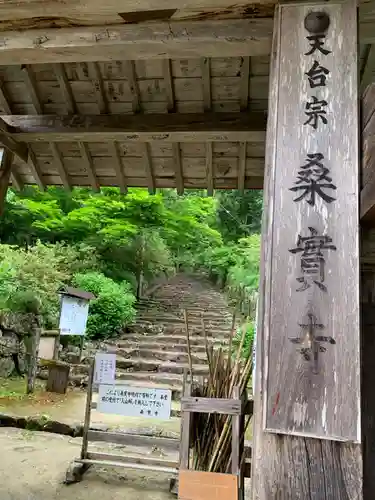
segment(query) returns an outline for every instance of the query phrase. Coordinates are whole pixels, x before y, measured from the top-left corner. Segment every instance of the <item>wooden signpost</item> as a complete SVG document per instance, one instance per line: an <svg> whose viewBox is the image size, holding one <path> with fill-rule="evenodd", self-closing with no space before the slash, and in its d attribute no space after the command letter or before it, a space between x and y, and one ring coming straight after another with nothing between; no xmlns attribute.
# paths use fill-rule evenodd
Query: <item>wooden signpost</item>
<svg viewBox="0 0 375 500"><path fill-rule="evenodd" d="M267 140L265 218L263 232L263 277L257 334L257 350L255 448L253 474L253 498L257 500L312 498L317 500L361 498L357 479L361 476L359 448L352 444L339 446L337 442L359 443L361 439L360 380L358 177L357 44L357 7L354 1L340 3L280 5L275 20L269 103L269 116Z"/></svg>

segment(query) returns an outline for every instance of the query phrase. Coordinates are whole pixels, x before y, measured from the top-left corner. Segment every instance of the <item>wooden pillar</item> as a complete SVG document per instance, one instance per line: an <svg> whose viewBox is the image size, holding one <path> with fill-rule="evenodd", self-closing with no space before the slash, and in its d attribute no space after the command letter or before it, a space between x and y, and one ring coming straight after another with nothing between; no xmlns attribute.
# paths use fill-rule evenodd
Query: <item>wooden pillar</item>
<svg viewBox="0 0 375 500"><path fill-rule="evenodd" d="M361 443L359 306L358 160L357 85L357 4L351 0L340 4L290 4L277 7L272 54L266 160L265 197L260 296L257 335L256 382L252 491L252 500L362 500L362 456Z"/></svg>
<svg viewBox="0 0 375 500"><path fill-rule="evenodd" d="M8 149L4 149L1 160L0 179L0 217L3 213L7 191L9 184L10 177L14 154Z"/></svg>
<svg viewBox="0 0 375 500"><path fill-rule="evenodd" d="M374 473L375 453L375 372L374 368L375 350L375 208L375 98L375 82L366 88L362 96L361 105L362 170L361 181L361 216L362 234L361 257L361 278L362 342L362 410L363 460L363 500L372 500L375 496L375 477Z"/></svg>
<svg viewBox="0 0 375 500"><path fill-rule="evenodd" d="M374 367L375 351L375 230L366 228L362 232L362 259L361 264L362 286L361 300L362 312L362 421L363 446L363 496L364 500L372 500L375 496L375 476L374 472L375 454L375 371Z"/></svg>

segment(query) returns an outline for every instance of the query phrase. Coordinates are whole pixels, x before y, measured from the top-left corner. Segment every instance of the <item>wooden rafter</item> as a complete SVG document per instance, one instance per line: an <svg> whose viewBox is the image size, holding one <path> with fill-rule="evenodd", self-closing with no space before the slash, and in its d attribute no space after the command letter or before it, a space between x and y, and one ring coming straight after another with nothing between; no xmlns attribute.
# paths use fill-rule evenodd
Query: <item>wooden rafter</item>
<svg viewBox="0 0 375 500"><path fill-rule="evenodd" d="M126 179L126 175L125 177L123 166L119 149L119 145L115 141L111 144L112 154L112 155L114 159L114 166L119 187L120 187L120 191L122 194L126 194L128 189Z"/></svg>
<svg viewBox="0 0 375 500"><path fill-rule="evenodd" d="M46 186L44 180L43 181L43 176L35 154L31 147L29 147L28 152L29 153L28 160L28 166L31 172L34 179L41 190L44 190Z"/></svg>
<svg viewBox="0 0 375 500"><path fill-rule="evenodd" d="M162 61L162 69L167 99L167 108L168 112L175 112L175 101L173 81L171 63L171 59L166 59Z"/></svg>
<svg viewBox="0 0 375 500"><path fill-rule="evenodd" d="M125 61L125 69L126 75L128 82L130 91L132 98L132 107L133 113L137 113L141 111L141 104L139 91L134 61L130 60Z"/></svg>
<svg viewBox="0 0 375 500"><path fill-rule="evenodd" d="M204 111L211 111L211 79L210 62L210 58L204 57L201 60L202 82L203 102L204 107Z"/></svg>
<svg viewBox="0 0 375 500"><path fill-rule="evenodd" d="M249 89L250 67L250 57L242 57L241 67L240 86L240 111L246 111L248 107L249 95Z"/></svg>
<svg viewBox="0 0 375 500"><path fill-rule="evenodd" d="M115 59L122 60L125 53L127 59L178 58L253 56L269 54L271 49L272 19L255 19L212 21L203 21L148 23L66 28L34 29L20 31L2 32L2 38L8 42L0 45L0 55L2 64L25 64L67 62L110 61Z"/></svg>
<svg viewBox="0 0 375 500"><path fill-rule="evenodd" d="M2 153L0 173L0 216L3 214L6 194L9 186L9 182L11 173L14 154L9 149L4 149Z"/></svg>
<svg viewBox="0 0 375 500"><path fill-rule="evenodd" d="M59 175L62 181L62 183L66 189L70 190L72 186L67 173L65 167L62 156L58 148L57 144L53 143L50 143L50 148L56 164Z"/></svg>
<svg viewBox="0 0 375 500"><path fill-rule="evenodd" d="M1 78L0 83L0 104L3 109L4 109L5 113L10 114L12 113L11 106L8 98L6 92L3 80Z"/></svg>
<svg viewBox="0 0 375 500"><path fill-rule="evenodd" d="M181 152L179 143L172 143L172 150L174 166L175 170L176 184L177 193L181 196L184 192L184 186L183 171L181 157Z"/></svg>
<svg viewBox="0 0 375 500"><path fill-rule="evenodd" d="M92 82L97 101L99 110L99 113L104 114L108 113L108 103L106 98L102 76L100 70L99 64L96 62L89 62L88 65L90 77Z"/></svg>
<svg viewBox="0 0 375 500"><path fill-rule="evenodd" d="M239 162L238 181L238 190L242 193L243 193L245 186L246 161L246 154L247 146L246 142L242 142L241 144L240 142L239 158Z"/></svg>
<svg viewBox="0 0 375 500"><path fill-rule="evenodd" d="M143 143L143 157L144 161L146 178L148 179L148 189L150 194L154 194L156 189L154 174L152 165L152 161L149 148L149 144L145 143L144 145Z"/></svg>
<svg viewBox="0 0 375 500"><path fill-rule="evenodd" d="M28 65L23 66L24 77L25 83L33 105L37 114L43 114L43 106L40 98L36 80L32 68Z"/></svg>
<svg viewBox="0 0 375 500"><path fill-rule="evenodd" d="M77 112L77 108L71 86L66 73L65 68L63 63L58 63L53 65L54 70L55 74L60 86L66 105L68 114L74 114Z"/></svg>
<svg viewBox="0 0 375 500"><path fill-rule="evenodd" d="M207 192L208 196L213 196L214 190L214 182L213 161L213 146L211 142L207 142L206 145L206 168L207 188Z"/></svg>
<svg viewBox="0 0 375 500"><path fill-rule="evenodd" d="M87 144L83 142L78 143L81 155L85 165L92 189L95 191L99 191L99 184L94 170L93 163L89 149Z"/></svg>
<svg viewBox="0 0 375 500"><path fill-rule="evenodd" d="M111 141L118 140L136 142L205 142L240 141L265 142L266 116L263 112L250 112L248 113L189 113L185 114L175 113L170 114L124 115L84 115L71 117L48 115L44 116L34 115L5 115L3 118L8 125L7 129L13 139L20 141L31 142L44 140L52 142L81 141L85 142L96 141Z"/></svg>
<svg viewBox="0 0 375 500"><path fill-rule="evenodd" d="M12 185L13 188L18 191L21 191L23 187L23 183L22 180L16 171L15 172L14 164L13 164L10 178Z"/></svg>

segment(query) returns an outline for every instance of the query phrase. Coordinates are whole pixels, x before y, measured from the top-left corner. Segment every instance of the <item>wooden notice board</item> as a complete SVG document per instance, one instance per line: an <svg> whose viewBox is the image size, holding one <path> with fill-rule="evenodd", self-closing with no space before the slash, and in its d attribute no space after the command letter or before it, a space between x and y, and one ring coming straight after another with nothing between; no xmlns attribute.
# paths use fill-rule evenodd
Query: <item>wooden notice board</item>
<svg viewBox="0 0 375 500"><path fill-rule="evenodd" d="M359 277L358 222L358 129L357 106L357 32L355 2L337 4L285 5L280 7L276 69L270 83L276 96L270 108L268 135L267 167L273 172L273 188L271 192L273 207L268 223L271 245L267 259L270 285L265 297L264 358L265 365L263 426L265 431L356 442L360 441ZM312 31L317 11L324 14L324 31Z"/></svg>
<svg viewBox="0 0 375 500"><path fill-rule="evenodd" d="M238 500L238 476L230 474L226 474L188 470L180 470L179 477L179 492L178 496L179 500Z"/></svg>

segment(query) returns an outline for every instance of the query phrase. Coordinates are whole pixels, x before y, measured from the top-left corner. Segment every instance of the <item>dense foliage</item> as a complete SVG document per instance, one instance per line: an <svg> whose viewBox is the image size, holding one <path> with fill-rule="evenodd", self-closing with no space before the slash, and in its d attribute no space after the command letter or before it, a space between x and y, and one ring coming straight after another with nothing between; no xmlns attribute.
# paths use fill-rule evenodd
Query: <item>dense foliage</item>
<svg viewBox="0 0 375 500"><path fill-rule="evenodd" d="M178 197L174 190L160 190L155 196L142 189L130 189L126 196L120 194L117 188L105 188L98 194L86 189L75 189L71 193L59 188L51 188L44 192L29 186L21 194L9 190L4 214L0 221L0 311L25 311L31 308L40 314L46 327L57 326L59 308L58 291L64 284L73 284L94 293L98 298L91 303L88 333L96 339L114 334L133 319L135 298L145 284L160 274L169 274L178 269L199 269L209 273L211 277L225 287L235 300L252 301L257 290L259 270L259 235L262 204L261 192L250 191L241 196L235 191L218 193L214 198L207 197L204 192L194 191Z"/></svg>

